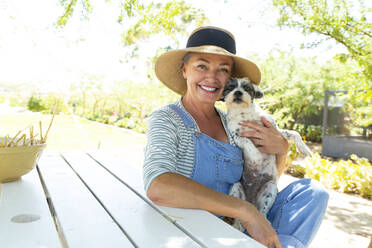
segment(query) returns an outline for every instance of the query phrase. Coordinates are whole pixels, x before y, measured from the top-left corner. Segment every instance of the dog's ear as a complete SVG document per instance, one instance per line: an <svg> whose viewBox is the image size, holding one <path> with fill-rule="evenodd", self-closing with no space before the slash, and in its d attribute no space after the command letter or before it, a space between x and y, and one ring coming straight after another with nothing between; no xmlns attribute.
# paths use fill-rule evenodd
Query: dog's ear
<svg viewBox="0 0 372 248"><path fill-rule="evenodd" d="M253 97L257 98L261 98L265 95L264 94L260 89L259 91L255 91L255 96Z"/></svg>
<svg viewBox="0 0 372 248"><path fill-rule="evenodd" d="M264 95L263 91L256 85L254 83L253 86L255 91L254 98L262 98Z"/></svg>

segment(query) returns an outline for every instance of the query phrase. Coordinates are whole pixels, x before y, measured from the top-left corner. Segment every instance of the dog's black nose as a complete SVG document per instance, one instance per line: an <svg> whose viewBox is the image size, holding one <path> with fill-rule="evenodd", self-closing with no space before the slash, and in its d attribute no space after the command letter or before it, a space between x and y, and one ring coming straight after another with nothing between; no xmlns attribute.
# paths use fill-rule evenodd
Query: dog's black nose
<svg viewBox="0 0 372 248"><path fill-rule="evenodd" d="M244 94L240 91L235 91L234 94L235 97L240 97Z"/></svg>

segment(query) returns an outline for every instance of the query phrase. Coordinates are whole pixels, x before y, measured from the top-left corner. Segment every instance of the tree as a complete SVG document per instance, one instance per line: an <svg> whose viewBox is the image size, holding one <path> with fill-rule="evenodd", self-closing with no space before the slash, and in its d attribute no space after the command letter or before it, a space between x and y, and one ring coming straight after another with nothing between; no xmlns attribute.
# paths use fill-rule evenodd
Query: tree
<svg viewBox="0 0 372 248"><path fill-rule="evenodd" d="M187 24L193 23L198 26L206 22L207 19L202 10L193 8L191 5L185 3L185 1L172 0L166 2L162 1L145 4L137 0L121 0L120 3L121 12L117 19L119 23L134 21L126 31L122 35L122 39L125 45L132 45L141 40L147 39L152 35L161 33L169 36L172 38L176 38L175 34L185 32ZM60 4L64 7L64 13L57 19L57 25L61 27L65 26L70 18L74 14L74 10L77 6L78 2L77 0L60 0ZM89 15L93 11L92 0L81 0L82 15L87 19ZM105 2L110 2L109 0Z"/></svg>
<svg viewBox="0 0 372 248"><path fill-rule="evenodd" d="M349 59L357 61L365 77L363 82L358 82L359 87L355 90L361 89L368 90L367 98L372 99L372 22L371 18L372 10L371 5L366 3L369 0L309 0L273 0L273 5L279 9L280 16L277 23L281 27L286 27L295 28L301 31L304 35L315 33L319 34L326 39L331 39L343 45L347 50L348 54L340 54L336 57L343 62L347 62Z"/></svg>
<svg viewBox="0 0 372 248"><path fill-rule="evenodd" d="M280 12L280 17L278 21L279 26L286 26L300 29L304 34L317 33L334 40L345 46L350 53L355 56L366 56L372 54L372 25L368 19L372 11L363 0L356 1L346 0L285 0L273 0L274 6L278 7Z"/></svg>

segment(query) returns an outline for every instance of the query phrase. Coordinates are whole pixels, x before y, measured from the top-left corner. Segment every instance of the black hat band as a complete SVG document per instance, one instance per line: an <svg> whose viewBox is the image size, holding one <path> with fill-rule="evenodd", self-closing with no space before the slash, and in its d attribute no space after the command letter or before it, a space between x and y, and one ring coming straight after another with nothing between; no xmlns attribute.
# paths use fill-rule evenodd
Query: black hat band
<svg viewBox="0 0 372 248"><path fill-rule="evenodd" d="M195 47L207 45L212 45L217 46L223 48L229 52L236 55L236 51L235 42L233 38L225 32L217 29L206 28L197 31L190 36L187 42L186 48L193 47Z"/></svg>

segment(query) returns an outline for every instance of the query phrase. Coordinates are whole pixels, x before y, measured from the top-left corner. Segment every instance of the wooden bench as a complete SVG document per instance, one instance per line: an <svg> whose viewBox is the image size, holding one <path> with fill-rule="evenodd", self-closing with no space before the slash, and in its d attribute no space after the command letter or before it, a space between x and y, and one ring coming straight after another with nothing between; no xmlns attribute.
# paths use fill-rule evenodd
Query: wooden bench
<svg viewBox="0 0 372 248"><path fill-rule="evenodd" d="M2 184L0 195L0 247L12 248L55 247L87 248L102 247L243 247L259 248L263 246L206 211L160 207L148 200L143 189L141 167L127 164L121 159L115 159L101 153L70 152L62 154L52 153L43 153L37 167L18 181Z"/></svg>

